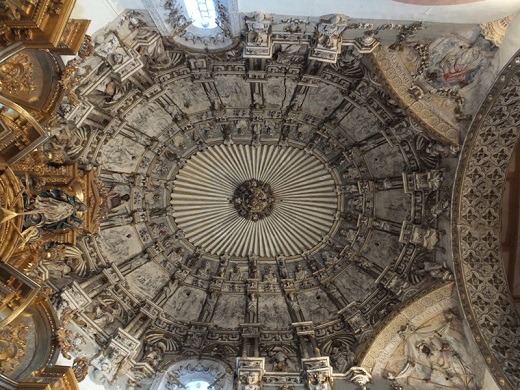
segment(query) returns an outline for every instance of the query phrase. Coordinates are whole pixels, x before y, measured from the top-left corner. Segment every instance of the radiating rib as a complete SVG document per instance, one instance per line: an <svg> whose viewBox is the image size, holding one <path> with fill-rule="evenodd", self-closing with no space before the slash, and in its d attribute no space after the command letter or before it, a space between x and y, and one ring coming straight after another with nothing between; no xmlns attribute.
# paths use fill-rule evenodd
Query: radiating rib
<svg viewBox="0 0 520 390"><path fill-rule="evenodd" d="M319 244L332 228L338 203L338 196L335 192L336 183L318 159L313 155L296 148L265 145L254 147L247 145L229 145L219 144L193 155L180 170L175 178L172 196L173 214L176 222L191 243L210 253L221 254L226 252L231 255L244 257L253 253L263 257L273 257L277 255L294 256ZM271 186L275 199L272 213L259 221L249 220L240 216L230 201L236 188L242 183L251 179L257 179Z"/></svg>

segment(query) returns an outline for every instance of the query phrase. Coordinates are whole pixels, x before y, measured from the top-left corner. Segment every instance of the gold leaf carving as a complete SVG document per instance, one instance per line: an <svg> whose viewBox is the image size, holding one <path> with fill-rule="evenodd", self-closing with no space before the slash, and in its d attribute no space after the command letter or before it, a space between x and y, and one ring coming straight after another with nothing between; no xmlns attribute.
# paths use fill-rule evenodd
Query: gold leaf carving
<svg viewBox="0 0 520 390"><path fill-rule="evenodd" d="M29 92L33 91L35 89L35 85L32 81L33 75L32 63L30 58L27 54L19 53L0 65L0 90L10 93Z"/></svg>

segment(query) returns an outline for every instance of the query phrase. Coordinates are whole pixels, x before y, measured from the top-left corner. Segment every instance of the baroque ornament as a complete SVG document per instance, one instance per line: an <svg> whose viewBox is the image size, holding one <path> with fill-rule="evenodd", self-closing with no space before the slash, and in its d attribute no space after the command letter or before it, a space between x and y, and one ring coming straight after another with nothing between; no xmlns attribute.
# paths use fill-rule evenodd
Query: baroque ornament
<svg viewBox="0 0 520 390"><path fill-rule="evenodd" d="M26 353L26 346L29 329L26 325L22 324L16 325L8 325L1 330L0 335L0 370L3 374L7 375L13 372L21 365Z"/></svg>
<svg viewBox="0 0 520 390"><path fill-rule="evenodd" d="M35 83L32 81L33 75L33 65L30 57L26 54L21 53L14 56L0 65L0 90L11 94L14 93L22 93L20 92L28 93L33 91L36 87Z"/></svg>
<svg viewBox="0 0 520 390"><path fill-rule="evenodd" d="M270 215L273 209L275 199L270 185L259 180L251 179L240 184L235 191L231 200L240 216L255 221L262 219Z"/></svg>

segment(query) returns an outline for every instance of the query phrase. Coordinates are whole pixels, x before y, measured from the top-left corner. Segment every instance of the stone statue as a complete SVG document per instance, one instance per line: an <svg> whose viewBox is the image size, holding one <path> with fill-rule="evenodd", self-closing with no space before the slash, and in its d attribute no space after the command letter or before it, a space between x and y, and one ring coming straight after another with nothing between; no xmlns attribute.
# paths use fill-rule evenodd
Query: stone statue
<svg viewBox="0 0 520 390"><path fill-rule="evenodd" d="M84 145L88 138L88 130L83 127L78 129L66 123L62 123L50 129L51 138L46 146L50 147L50 152L54 153L59 152L64 154L67 160L72 160L80 154Z"/></svg>
<svg viewBox="0 0 520 390"><path fill-rule="evenodd" d="M270 362L272 363L272 371L277 372L285 372L289 370L290 364L290 359L279 347L275 347L267 353L270 358Z"/></svg>
<svg viewBox="0 0 520 390"><path fill-rule="evenodd" d="M159 351L157 347L149 345L148 345L145 350L145 354L144 359L153 369L156 369L161 361L162 360L162 356Z"/></svg>
<svg viewBox="0 0 520 390"><path fill-rule="evenodd" d="M353 364L355 358L355 354L353 353L351 349L343 345L339 346L338 345L334 345L331 350L330 357L336 371L341 372L346 372L349 367Z"/></svg>
<svg viewBox="0 0 520 390"><path fill-rule="evenodd" d="M94 310L94 314L93 321L101 328L106 328L106 327L114 322L114 316L108 311L103 309L101 304L97 306L96 306Z"/></svg>
<svg viewBox="0 0 520 390"><path fill-rule="evenodd" d="M202 322L206 322L210 320L214 310L217 299L217 295L214 293L209 292L207 296L206 303L204 307L204 309L202 317Z"/></svg>
<svg viewBox="0 0 520 390"><path fill-rule="evenodd" d="M197 269L196 274L198 276L204 279L206 279L210 277L211 271L209 265L205 262L203 262L201 266Z"/></svg>
<svg viewBox="0 0 520 390"><path fill-rule="evenodd" d="M298 280L302 280L306 278L307 277L307 273L303 266L300 264L298 264L296 268L295 275L295 279Z"/></svg>
<svg viewBox="0 0 520 390"><path fill-rule="evenodd" d="M330 266L334 264L338 261L338 257L337 256L333 256L330 252L326 251L325 250L322 254L322 258L326 266Z"/></svg>
<svg viewBox="0 0 520 390"><path fill-rule="evenodd" d="M230 281L242 281L244 280L243 273L238 264L235 264L233 268L233 270L230 275Z"/></svg>
<svg viewBox="0 0 520 390"><path fill-rule="evenodd" d="M257 298L256 294L251 293L249 296L247 310L248 314L249 322L252 323L256 322L257 318Z"/></svg>
<svg viewBox="0 0 520 390"><path fill-rule="evenodd" d="M263 281L265 282L269 282L271 283L276 282L276 274L273 266L269 266L266 270L263 276Z"/></svg>

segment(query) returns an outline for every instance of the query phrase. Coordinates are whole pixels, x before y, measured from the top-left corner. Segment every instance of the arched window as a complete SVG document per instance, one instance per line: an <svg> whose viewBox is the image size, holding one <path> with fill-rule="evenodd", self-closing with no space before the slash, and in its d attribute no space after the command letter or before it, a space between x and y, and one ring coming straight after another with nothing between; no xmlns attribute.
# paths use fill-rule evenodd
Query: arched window
<svg viewBox="0 0 520 390"><path fill-rule="evenodd" d="M193 21L193 26L204 29L211 29L217 27L216 18L215 4L213 0L184 0L184 1L189 18Z"/></svg>
<svg viewBox="0 0 520 390"><path fill-rule="evenodd" d="M236 41L235 37L240 36L240 19L238 15L238 0L141 0L148 10L159 31L163 36L179 45L202 51L222 50L234 45Z"/></svg>
<svg viewBox="0 0 520 390"><path fill-rule="evenodd" d="M152 388L160 390L182 390L209 390L214 388L233 389L233 375L228 365L222 361L213 359L209 359L189 358L172 363L165 371L164 375L157 377ZM172 385L169 378L173 376L176 384Z"/></svg>

